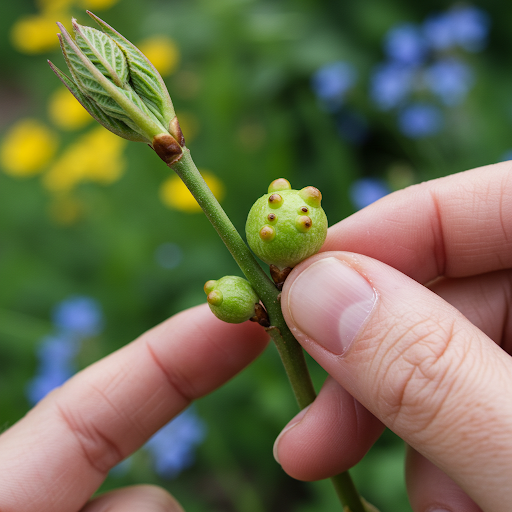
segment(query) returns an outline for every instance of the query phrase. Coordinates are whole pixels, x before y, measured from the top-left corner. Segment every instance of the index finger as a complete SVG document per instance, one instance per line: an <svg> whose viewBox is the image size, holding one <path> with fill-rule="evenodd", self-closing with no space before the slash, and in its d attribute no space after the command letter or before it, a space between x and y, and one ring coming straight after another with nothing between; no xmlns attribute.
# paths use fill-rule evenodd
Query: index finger
<svg viewBox="0 0 512 512"><path fill-rule="evenodd" d="M266 345L267 335L260 326L249 322L237 325L220 322L205 305L180 313L146 333L130 344L84 370L46 397L20 421L0 436L0 511L5 512L22 510L26 512L67 512L79 510L99 486L111 468L142 445L150 436L188 405L190 401L212 391L233 376L257 356Z"/></svg>
<svg viewBox="0 0 512 512"><path fill-rule="evenodd" d="M439 276L463 277L512 267L512 162L502 162L416 185L389 195L331 227L323 251L348 251L366 255L379 260L397 269L421 283L426 283Z"/></svg>

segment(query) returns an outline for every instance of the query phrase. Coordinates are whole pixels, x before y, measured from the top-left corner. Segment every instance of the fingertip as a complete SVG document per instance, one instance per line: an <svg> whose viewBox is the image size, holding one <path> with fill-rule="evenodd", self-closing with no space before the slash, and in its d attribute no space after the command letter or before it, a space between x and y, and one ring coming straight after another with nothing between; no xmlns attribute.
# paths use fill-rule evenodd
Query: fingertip
<svg viewBox="0 0 512 512"><path fill-rule="evenodd" d="M154 485L138 485L108 492L97 497L90 501L80 512L139 512L142 510L145 512L185 512L181 506L172 495L162 488Z"/></svg>
<svg viewBox="0 0 512 512"><path fill-rule="evenodd" d="M306 414L310 408L311 404L310 405L301 410L284 428L276 439L273 446L273 455L276 461L280 464L279 455L279 447L280 441L285 434L292 428L299 424Z"/></svg>
<svg viewBox="0 0 512 512"><path fill-rule="evenodd" d="M274 446L274 455L286 473L298 480L311 481L327 478L350 468L360 460L382 432L383 428L382 424L351 396L332 378L328 378L314 403L292 419L278 437Z"/></svg>
<svg viewBox="0 0 512 512"><path fill-rule="evenodd" d="M412 448L408 447L406 462L406 485L411 505L414 510L434 512L481 512L482 510L452 479L431 462Z"/></svg>

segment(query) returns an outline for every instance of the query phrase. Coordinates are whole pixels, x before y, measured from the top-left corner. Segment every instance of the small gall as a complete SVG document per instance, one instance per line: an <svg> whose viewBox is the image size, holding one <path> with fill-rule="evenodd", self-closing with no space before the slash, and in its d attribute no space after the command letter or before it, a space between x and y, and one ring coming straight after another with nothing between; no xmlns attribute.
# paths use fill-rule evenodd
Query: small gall
<svg viewBox="0 0 512 512"><path fill-rule="evenodd" d="M204 286L204 291L207 295L213 290L215 286L217 281L215 280L210 280L206 282Z"/></svg>
<svg viewBox="0 0 512 512"><path fill-rule="evenodd" d="M276 193L274 193L269 196L268 201L270 207L273 208L277 208L281 207L284 201L283 200L282 196Z"/></svg>
<svg viewBox="0 0 512 512"><path fill-rule="evenodd" d="M299 215L308 213L309 211L308 207L307 206L303 206L301 207L300 207L298 212L299 214Z"/></svg>
<svg viewBox="0 0 512 512"><path fill-rule="evenodd" d="M288 180L287 180L283 178L278 178L271 183L268 188L268 193L271 193L283 190L291 190L291 185Z"/></svg>
<svg viewBox="0 0 512 512"><path fill-rule="evenodd" d="M272 241L274 239L275 235L275 230L273 227L266 225L260 230L259 235L262 240L266 242Z"/></svg>
<svg viewBox="0 0 512 512"><path fill-rule="evenodd" d="M223 300L223 295L221 291L219 290L212 290L207 296L207 302L212 305L215 306L219 306L222 304Z"/></svg>
<svg viewBox="0 0 512 512"><path fill-rule="evenodd" d="M273 222L277 221L277 215L273 213L269 213L271 214L268 214L267 219L269 222Z"/></svg>
<svg viewBox="0 0 512 512"><path fill-rule="evenodd" d="M306 204L312 207L320 207L321 203L322 195L320 191L317 188L310 186L300 189L299 193L300 197L306 202Z"/></svg>
<svg viewBox="0 0 512 512"><path fill-rule="evenodd" d="M298 216L295 223L297 230L304 233L308 231L312 226L312 219L308 216Z"/></svg>

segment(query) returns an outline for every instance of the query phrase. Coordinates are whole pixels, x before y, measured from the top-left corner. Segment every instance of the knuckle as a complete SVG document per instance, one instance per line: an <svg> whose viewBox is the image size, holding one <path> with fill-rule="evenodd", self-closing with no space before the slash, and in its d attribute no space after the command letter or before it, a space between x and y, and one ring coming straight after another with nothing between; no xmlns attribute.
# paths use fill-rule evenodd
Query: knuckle
<svg viewBox="0 0 512 512"><path fill-rule="evenodd" d="M145 346L150 358L154 364L154 365L163 375L171 389L179 395L186 402L190 402L200 395L193 380L187 377L186 372L182 371L178 365L173 365L172 368L168 368L162 361L149 342Z"/></svg>
<svg viewBox="0 0 512 512"><path fill-rule="evenodd" d="M419 314L414 318L403 318L388 329L380 350L375 353L373 365L377 373L376 388L377 403L384 421L391 429L406 430L411 434L436 435L440 434L437 425L442 429L440 418L446 415L456 404L452 398L452 393L459 367L468 364L468 345L465 341L466 334L457 320L447 316L434 318Z"/></svg>
<svg viewBox="0 0 512 512"><path fill-rule="evenodd" d="M86 418L81 412L81 408L74 405L65 405L57 403L56 406L58 414L65 427L71 434L76 441L79 451L90 466L101 474L105 474L125 457L119 444L112 438L105 433L94 415ZM91 393L99 395L99 402L108 408L113 409L112 405L107 398L100 390L92 389ZM118 411L114 411L114 415L118 415Z"/></svg>

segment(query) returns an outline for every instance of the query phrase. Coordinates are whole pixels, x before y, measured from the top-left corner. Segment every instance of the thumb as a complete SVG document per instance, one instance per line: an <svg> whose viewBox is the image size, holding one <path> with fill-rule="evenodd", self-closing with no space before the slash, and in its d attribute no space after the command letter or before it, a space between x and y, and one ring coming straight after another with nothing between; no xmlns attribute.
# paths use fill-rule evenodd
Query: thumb
<svg viewBox="0 0 512 512"><path fill-rule="evenodd" d="M184 512L183 509L175 499L164 489L153 485L137 485L107 492L96 497L89 502L80 512L167 512Z"/></svg>
<svg viewBox="0 0 512 512"><path fill-rule="evenodd" d="M364 256L340 252L320 253L295 268L288 278L283 289L282 306L286 321L305 350L351 394L393 431L447 473L485 510L506 511L512 499L512 441L509 435L512 427L512 364L509 356L454 308L425 287L385 264Z"/></svg>

